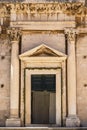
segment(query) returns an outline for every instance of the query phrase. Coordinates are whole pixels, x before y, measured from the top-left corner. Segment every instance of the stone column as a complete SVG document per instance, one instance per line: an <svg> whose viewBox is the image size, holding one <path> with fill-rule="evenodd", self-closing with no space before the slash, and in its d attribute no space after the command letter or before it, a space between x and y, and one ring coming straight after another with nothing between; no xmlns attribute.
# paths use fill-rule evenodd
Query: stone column
<svg viewBox="0 0 87 130"><path fill-rule="evenodd" d="M62 122L64 127L66 124L66 61L64 61L60 64L62 64L62 85L61 94L61 98L62 102L61 100L62 106L62 113L61 111L62 115Z"/></svg>
<svg viewBox="0 0 87 130"><path fill-rule="evenodd" d="M58 69L58 73L56 75L56 124L57 126L61 126L61 69Z"/></svg>
<svg viewBox="0 0 87 130"><path fill-rule="evenodd" d="M26 69L26 82L25 80L26 87L26 91L25 89L26 96L25 94L26 97L24 98L28 100L25 100L25 126L29 126L31 123L31 75L28 69Z"/></svg>
<svg viewBox="0 0 87 130"><path fill-rule="evenodd" d="M69 28L71 29L67 29L66 28L65 33L67 37L67 45L68 43L67 48L68 52L67 67L67 78L68 84L67 82L68 87L67 85L68 89L68 116L66 120L66 126L73 127L78 126L80 125L80 121L78 117L77 118L76 109L76 66L75 51L75 43L77 31L75 29Z"/></svg>
<svg viewBox="0 0 87 130"><path fill-rule="evenodd" d="M10 92L10 119L7 119L6 124L6 126L20 126L19 111L19 57L18 59L19 55L19 34L18 30L12 29L14 30L9 31L12 48L11 53L11 77Z"/></svg>

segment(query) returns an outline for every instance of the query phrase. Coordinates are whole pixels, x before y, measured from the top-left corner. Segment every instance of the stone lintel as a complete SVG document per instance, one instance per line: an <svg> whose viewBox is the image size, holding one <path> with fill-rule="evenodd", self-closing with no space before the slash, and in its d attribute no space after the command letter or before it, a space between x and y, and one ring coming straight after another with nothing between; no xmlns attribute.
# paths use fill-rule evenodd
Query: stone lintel
<svg viewBox="0 0 87 130"><path fill-rule="evenodd" d="M73 29L76 25L75 26L75 21L60 21L56 22L58 21L54 22L47 22L49 21L45 22L31 22L33 21L29 22L25 22L27 21L23 22L19 21L21 22L11 22L10 25L12 27L18 27L22 29L23 30L64 30L65 27L73 27Z"/></svg>

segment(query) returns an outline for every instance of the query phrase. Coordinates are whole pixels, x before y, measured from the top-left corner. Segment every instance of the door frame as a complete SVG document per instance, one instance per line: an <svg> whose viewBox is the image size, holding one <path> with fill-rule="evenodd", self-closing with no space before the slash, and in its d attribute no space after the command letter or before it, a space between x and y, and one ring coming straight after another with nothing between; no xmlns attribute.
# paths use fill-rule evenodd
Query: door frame
<svg viewBox="0 0 87 130"><path fill-rule="evenodd" d="M66 117L67 113L66 108L67 110L66 103L66 70L66 63L67 55L46 45L44 44L42 44L38 46L25 52L20 55L19 56L19 57L21 61L21 77L20 94L20 112L21 122L22 126L29 126L31 123L31 119L29 118L31 115L31 109L27 110L26 104L29 103L26 99L28 99L30 101L31 101L31 95L29 99L28 98L29 96L27 98L28 93L31 92L31 80L28 79L31 79L31 75L32 73L35 74L56 74L57 81L56 80L56 86L59 86L60 86L60 90L58 87L56 88L60 91L59 96L56 96L56 100L57 104L60 104L59 107L56 104L56 124L57 126L61 126L61 121L62 121L62 125L65 126ZM42 50L40 51L44 53L43 48L49 50L48 52L49 53L45 55L47 56L42 57L39 53L38 56L33 55L36 54L37 50ZM61 84L61 82L57 82L59 80L60 81L62 77L62 85ZM52 56L50 56L48 54L54 55ZM28 85L25 84L29 83L28 84ZM27 87L30 86L29 88ZM56 57L55 55L56 53ZM29 110L30 112L28 112ZM30 91L27 91L28 90ZM62 119L61 118L62 116Z"/></svg>
<svg viewBox="0 0 87 130"><path fill-rule="evenodd" d="M60 68L56 69L33 69L35 70L30 69L26 68L28 69L25 69L25 126L29 126L31 123L31 75L34 74L55 74L56 76L56 124L57 126L61 126L61 109L62 111L61 106L61 70Z"/></svg>

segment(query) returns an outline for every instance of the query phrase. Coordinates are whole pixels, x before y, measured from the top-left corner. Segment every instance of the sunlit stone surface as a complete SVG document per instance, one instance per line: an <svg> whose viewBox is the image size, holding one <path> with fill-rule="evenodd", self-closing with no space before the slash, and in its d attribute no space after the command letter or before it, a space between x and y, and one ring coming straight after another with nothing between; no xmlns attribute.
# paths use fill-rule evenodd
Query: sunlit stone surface
<svg viewBox="0 0 87 130"><path fill-rule="evenodd" d="M87 2L84 0L28 0L0 0L0 126L11 127L40 126L73 127L87 127L87 65L87 8L86 6ZM32 76L36 76L36 79L32 80ZM35 85L34 88L36 89L33 89L33 84Z"/></svg>

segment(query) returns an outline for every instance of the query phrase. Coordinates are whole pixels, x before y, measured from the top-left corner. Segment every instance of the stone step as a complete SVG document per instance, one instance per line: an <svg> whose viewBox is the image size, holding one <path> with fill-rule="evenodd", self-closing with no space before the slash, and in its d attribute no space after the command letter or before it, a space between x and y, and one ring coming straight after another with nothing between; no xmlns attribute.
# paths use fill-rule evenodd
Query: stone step
<svg viewBox="0 0 87 130"><path fill-rule="evenodd" d="M0 130L87 130L87 127L0 127Z"/></svg>

